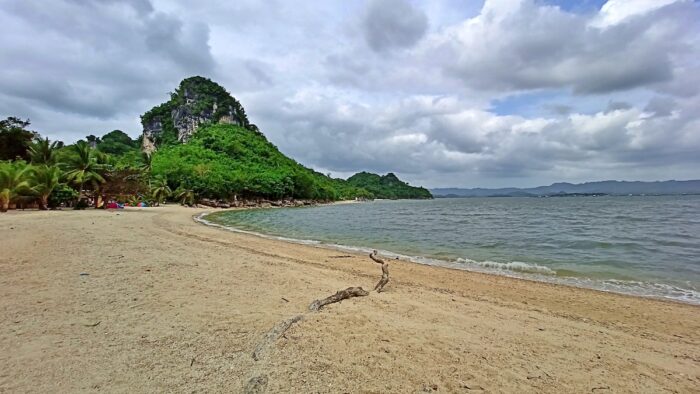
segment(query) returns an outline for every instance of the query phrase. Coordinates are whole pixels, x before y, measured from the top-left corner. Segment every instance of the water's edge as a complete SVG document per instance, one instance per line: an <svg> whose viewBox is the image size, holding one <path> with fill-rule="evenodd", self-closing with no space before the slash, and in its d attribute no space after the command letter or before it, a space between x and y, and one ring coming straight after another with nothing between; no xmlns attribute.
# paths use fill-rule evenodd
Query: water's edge
<svg viewBox="0 0 700 394"><path fill-rule="evenodd" d="M419 264L507 277L546 283L551 283L570 287L587 289L638 297L678 302L695 305L700 305L700 292L657 283L617 280L598 280L582 277L570 277L554 276L549 268L514 262L508 264L486 261L482 262L461 258L453 262L419 256L410 256L387 250L378 249L378 253L385 256ZM209 221L205 217L215 212L207 211L194 216L194 221L204 225L221 229L232 232L256 236L261 238L351 253L371 253L373 249L359 246L353 246L279 236L245 230Z"/></svg>

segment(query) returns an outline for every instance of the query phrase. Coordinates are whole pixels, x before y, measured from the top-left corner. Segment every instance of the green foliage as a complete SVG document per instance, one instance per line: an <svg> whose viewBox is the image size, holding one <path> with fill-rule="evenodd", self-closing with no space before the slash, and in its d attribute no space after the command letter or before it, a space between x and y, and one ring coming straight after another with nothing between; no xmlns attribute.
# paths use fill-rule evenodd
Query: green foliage
<svg viewBox="0 0 700 394"><path fill-rule="evenodd" d="M151 195L157 204L162 204L172 193L172 191L164 177L159 176L154 178L151 183L150 188Z"/></svg>
<svg viewBox="0 0 700 394"><path fill-rule="evenodd" d="M21 159L11 162L0 162L0 172L5 185L0 196L0 203L6 208L12 203L20 204L38 202L40 208L56 207L62 204L71 205L75 203L79 207L86 207L86 201L75 201L83 199L83 191L92 189L92 196L113 197L124 197L135 195L143 195L148 193L148 166L151 159L142 157L138 141L133 140L121 131L115 130L100 138L93 135L72 145L65 146L60 142L52 142L47 138L42 139L32 132L32 136L36 137L36 141L27 148L27 155L32 161L31 166ZM90 148L90 142L96 144L104 150ZM10 118L14 123L21 122L16 118ZM25 127L29 122L22 122L20 126Z"/></svg>
<svg viewBox="0 0 700 394"><path fill-rule="evenodd" d="M427 189L420 187L413 187L398 179L395 174L389 173L383 177L376 174L365 172L361 172L354 175L348 179L348 183L354 186L363 188L371 192L375 198L390 199L429 199L433 197Z"/></svg>
<svg viewBox="0 0 700 394"><path fill-rule="evenodd" d="M114 198L120 201L123 201L130 196L139 196L139 199L143 200L143 196L149 193L148 180L148 174L143 171L139 168L132 167L122 168L108 167L103 173L104 183L100 184L97 190L99 194L106 198Z"/></svg>
<svg viewBox="0 0 700 394"><path fill-rule="evenodd" d="M37 133L26 129L30 124L29 120L24 121L16 117L8 117L7 119L0 121L0 161L13 160L19 159L22 160L29 160L29 148Z"/></svg>
<svg viewBox="0 0 700 394"><path fill-rule="evenodd" d="M69 156L64 164L67 171L65 175L66 179L78 187L78 192L82 198L83 187L87 183L94 187L105 181L101 172L105 169L106 165L104 157L99 156L85 141L78 141L76 144L71 146L73 155Z"/></svg>
<svg viewBox="0 0 700 394"><path fill-rule="evenodd" d="M48 138L40 139L42 138L38 138L28 149L29 156L33 165L37 165L42 164L50 166L56 163L56 154L58 149L63 146L63 143L59 141L50 142Z"/></svg>
<svg viewBox="0 0 700 394"><path fill-rule="evenodd" d="M275 199L290 197L323 200L345 199L371 196L367 191L348 185L345 181L333 179L304 167L284 155L260 134L238 126L217 124L200 127L187 144L164 147L153 153L152 170L154 175L164 177L171 186L182 184L194 191L202 197L230 199L234 196L245 197L261 197Z"/></svg>
<svg viewBox="0 0 700 394"><path fill-rule="evenodd" d="M31 193L39 199L40 209L47 209L49 197L57 186L59 185L61 176L61 170L55 166L39 165L37 166L31 166L29 173L29 178L31 186Z"/></svg>
<svg viewBox="0 0 700 394"><path fill-rule="evenodd" d="M238 123L242 127L254 132L258 132L257 126L250 123L242 105L221 86L207 78L195 76L183 80L175 91L170 94L170 100L153 108L141 116L143 126L159 123L162 131L154 136L154 143L160 147L178 143L178 133L173 122L173 111L184 109L194 116L210 119L210 123L217 123L222 117L231 115L233 121Z"/></svg>
<svg viewBox="0 0 700 394"><path fill-rule="evenodd" d="M198 197L196 193L193 189L182 186L175 191L175 196L176 200L180 202L181 205L193 206L197 198Z"/></svg>
<svg viewBox="0 0 700 394"><path fill-rule="evenodd" d="M48 201L48 205L50 208L54 208L58 207L62 204L66 204L77 199L79 195L77 191L76 191L65 183L59 183L53 190L49 197Z"/></svg>
<svg viewBox="0 0 700 394"><path fill-rule="evenodd" d="M22 161L12 163L10 162L0 162L0 212L7 212L9 205L19 197L25 194L29 191L29 183L27 180L28 166Z"/></svg>
<svg viewBox="0 0 700 394"><path fill-rule="evenodd" d="M111 155L120 156L131 152L138 153L140 147L137 141L130 138L127 134L120 130L115 130L104 135L97 144L97 149L100 151Z"/></svg>

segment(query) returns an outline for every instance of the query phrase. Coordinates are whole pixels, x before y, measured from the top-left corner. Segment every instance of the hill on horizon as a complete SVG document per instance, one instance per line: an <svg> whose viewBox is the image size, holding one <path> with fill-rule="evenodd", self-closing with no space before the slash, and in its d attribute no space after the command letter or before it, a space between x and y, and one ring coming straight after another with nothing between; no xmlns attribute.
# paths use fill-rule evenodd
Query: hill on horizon
<svg viewBox="0 0 700 394"><path fill-rule="evenodd" d="M304 166L280 152L248 118L242 105L221 86L206 78L197 76L184 79L166 102L154 107L141 116L143 131L141 142L143 151L152 155L152 169L154 176L163 176L172 188L182 186L193 191L202 197L227 200L239 197L248 198L259 197L273 199L292 198L322 200L340 200L358 198L432 198L428 189L412 187L400 180L392 173L382 176L366 173L357 174L349 180L332 178Z"/></svg>
<svg viewBox="0 0 700 394"><path fill-rule="evenodd" d="M548 186L541 186L530 188L435 188L429 190L437 197L532 197L580 194L630 195L667 195L690 194L700 194L700 180L692 180L678 181L674 180L646 182L642 181L622 181L609 180L575 184L563 182L555 183Z"/></svg>

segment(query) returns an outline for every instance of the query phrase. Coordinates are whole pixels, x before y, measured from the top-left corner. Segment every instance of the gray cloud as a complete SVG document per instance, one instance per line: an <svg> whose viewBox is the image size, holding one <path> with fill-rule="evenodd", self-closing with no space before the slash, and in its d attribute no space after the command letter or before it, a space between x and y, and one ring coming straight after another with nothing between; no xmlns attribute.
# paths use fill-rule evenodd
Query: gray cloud
<svg viewBox="0 0 700 394"><path fill-rule="evenodd" d="M581 94L595 94L629 89L672 80L675 66L673 56L688 50L678 37L685 37L693 31L697 32L697 20L700 16L697 5L684 2L673 4L611 26L597 27L592 24L595 16L572 14L555 7L543 6L533 1L521 1L510 7L486 6L481 15L458 26L447 30L425 49L425 54L442 63L447 74L463 81L468 87L483 90L521 90L568 87Z"/></svg>
<svg viewBox="0 0 700 394"><path fill-rule="evenodd" d="M364 36L367 43L374 51L381 51L389 49L410 47L423 37L427 29L428 23L427 18L424 12L415 8L408 2L404 0L370 0L363 20Z"/></svg>
<svg viewBox="0 0 700 394"><path fill-rule="evenodd" d="M71 113L81 116L103 119L113 119L128 113L137 118L149 101L160 100L181 78L193 73L211 74L215 65L208 46L209 32L205 24L188 24L174 16L154 11L150 3L146 1L75 2L71 0L46 3L18 2L2 10L0 21L7 44L0 46L0 57L7 59L3 64L3 76L0 80L1 93L26 102L33 112L44 110ZM3 113L12 113L12 108L0 108Z"/></svg>
<svg viewBox="0 0 700 394"><path fill-rule="evenodd" d="M140 132L139 115L164 100L182 78L197 74L207 76L222 84L243 103L251 120L286 154L318 170L346 176L358 170L398 173L402 178L429 186L526 186L557 181L582 181L604 179L658 179L695 177L700 161L700 76L697 72L700 47L700 7L696 2L680 1L670 5L610 16L591 10L581 14L564 11L537 0L486 1L482 9L465 11L458 2L433 3L400 1L263 3L247 0L232 3L204 0L195 9L185 0L60 0L51 2L7 2L0 5L0 115L30 117L41 134L69 141L119 128L135 136Z"/></svg>

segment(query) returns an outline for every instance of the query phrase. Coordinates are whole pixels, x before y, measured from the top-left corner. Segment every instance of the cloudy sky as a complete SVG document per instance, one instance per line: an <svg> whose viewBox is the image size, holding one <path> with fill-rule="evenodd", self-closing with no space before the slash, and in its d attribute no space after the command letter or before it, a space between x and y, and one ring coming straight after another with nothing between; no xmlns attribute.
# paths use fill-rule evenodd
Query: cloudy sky
<svg viewBox="0 0 700 394"><path fill-rule="evenodd" d="M463 0L269 1L175 0L0 0L0 115L30 118L34 129L51 138L70 142L89 134L99 135L120 128L136 138L141 132L139 115L164 100L183 78L194 75L207 76L227 88L245 107L249 117L281 150L307 166L342 177L357 171L394 172L411 182L430 187L453 186L475 187L532 186L560 181L576 182L609 179L648 180L700 178L700 2L689 0Z"/></svg>

